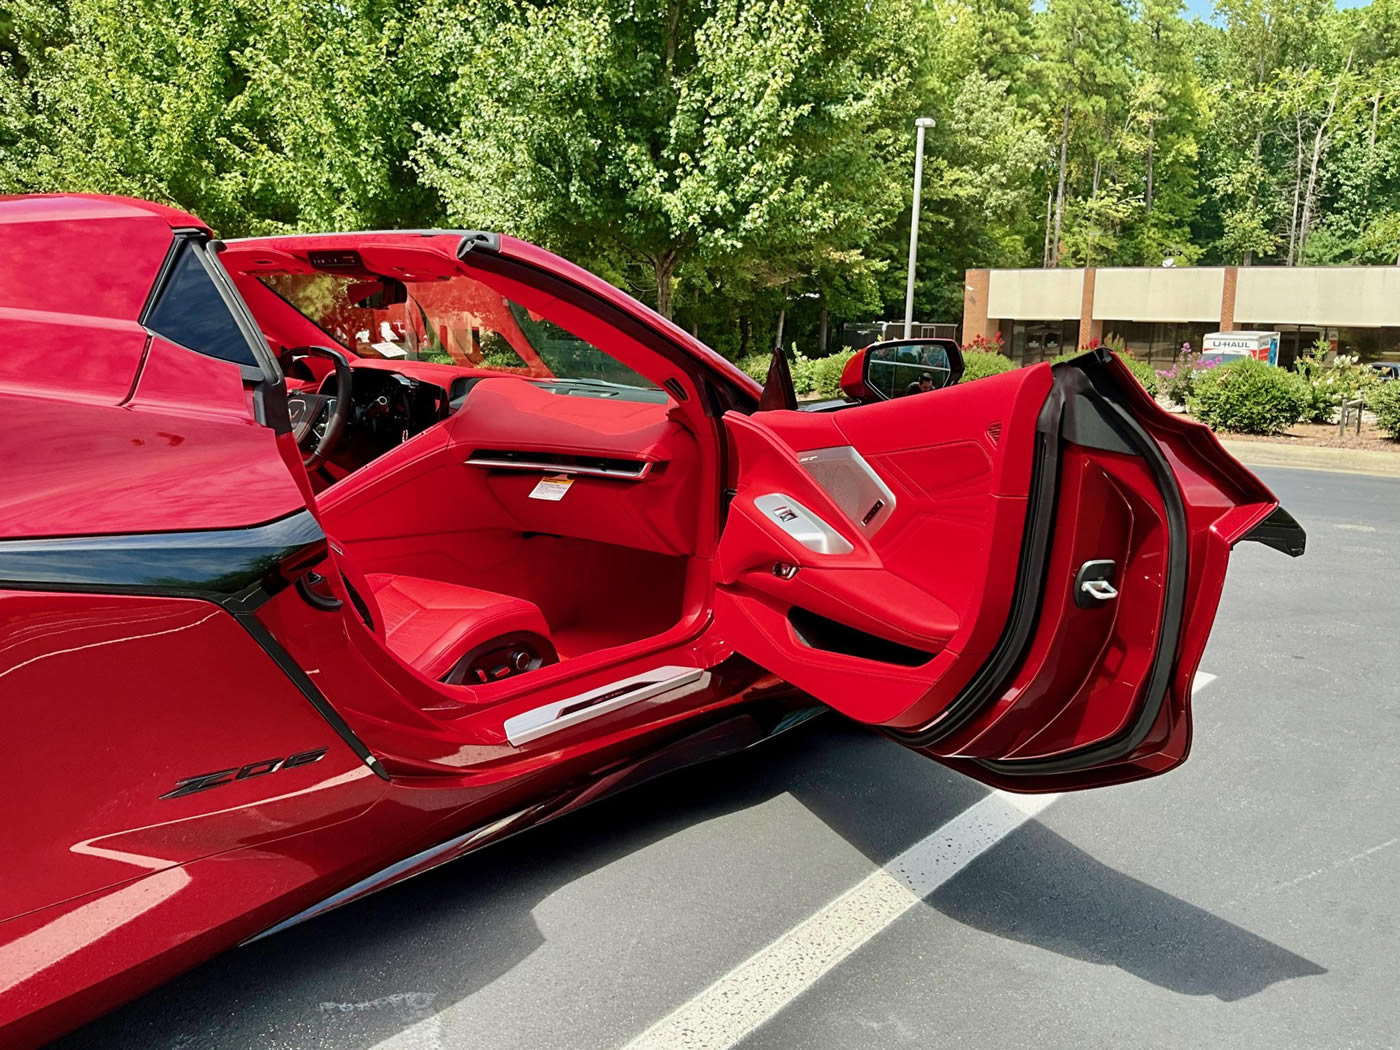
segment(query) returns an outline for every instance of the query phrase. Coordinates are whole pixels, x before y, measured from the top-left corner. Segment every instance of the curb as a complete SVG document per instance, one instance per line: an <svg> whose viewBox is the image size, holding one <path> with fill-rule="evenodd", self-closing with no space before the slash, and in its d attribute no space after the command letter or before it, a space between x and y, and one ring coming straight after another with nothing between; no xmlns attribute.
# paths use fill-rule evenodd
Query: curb
<svg viewBox="0 0 1400 1050"><path fill-rule="evenodd" d="M1219 437L1220 443L1231 455L1247 466L1280 467L1328 471L1375 476L1400 478L1400 453L1284 444L1277 442L1242 441Z"/></svg>

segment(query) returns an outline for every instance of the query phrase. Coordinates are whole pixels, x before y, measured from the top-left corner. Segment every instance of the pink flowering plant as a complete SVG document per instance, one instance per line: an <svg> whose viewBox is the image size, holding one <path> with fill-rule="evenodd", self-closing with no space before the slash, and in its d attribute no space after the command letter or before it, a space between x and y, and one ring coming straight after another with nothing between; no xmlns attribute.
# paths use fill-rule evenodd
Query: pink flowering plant
<svg viewBox="0 0 1400 1050"><path fill-rule="evenodd" d="M1184 407L1194 391L1197 378L1203 372L1210 371L1219 365L1219 358L1202 362L1198 353L1184 353L1178 357L1171 368L1157 370L1160 388L1163 394L1173 402Z"/></svg>

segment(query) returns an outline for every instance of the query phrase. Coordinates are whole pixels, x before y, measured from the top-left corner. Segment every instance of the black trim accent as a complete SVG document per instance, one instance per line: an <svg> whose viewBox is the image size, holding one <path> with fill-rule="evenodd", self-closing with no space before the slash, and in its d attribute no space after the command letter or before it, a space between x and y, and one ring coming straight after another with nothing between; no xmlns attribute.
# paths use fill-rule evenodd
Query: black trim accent
<svg viewBox="0 0 1400 1050"><path fill-rule="evenodd" d="M309 510L304 509L263 525L235 529L54 538L0 540L0 586L18 589L148 594L197 598L221 603L236 602L240 610L251 609L287 584L278 566L326 541L325 533Z"/></svg>
<svg viewBox="0 0 1400 1050"><path fill-rule="evenodd" d="M867 660L908 667L917 667L928 663L935 654L867 632L795 605L789 610L788 620L798 640L805 645L816 650L838 653Z"/></svg>
<svg viewBox="0 0 1400 1050"><path fill-rule="evenodd" d="M172 230L172 239L154 281L138 316L138 323L145 327L147 319L161 293L168 283L181 247L186 239L205 235L204 231L194 228L182 228Z"/></svg>
<svg viewBox="0 0 1400 1050"><path fill-rule="evenodd" d="M457 250L458 259L464 258L471 251L483 251L498 255L500 248L500 235L494 232L478 230L463 231L462 240Z"/></svg>
<svg viewBox="0 0 1400 1050"><path fill-rule="evenodd" d="M1299 557L1305 553L1306 543L1306 533L1302 526L1281 506L1277 506L1270 515L1252 529L1237 542L1255 541L1294 557Z"/></svg>
<svg viewBox="0 0 1400 1050"><path fill-rule="evenodd" d="M1076 392L1066 402L1061 434L1064 440L1084 447L1136 456L1140 454L1118 431L1106 417L1099 401L1091 400L1084 393Z"/></svg>
<svg viewBox="0 0 1400 1050"><path fill-rule="evenodd" d="M279 433L291 432L291 425L287 410L285 379L279 365L252 315L216 255L226 246L222 242L211 240L207 232L196 228L181 228L173 231L172 241L140 313L139 322L151 336L157 335L177 345L184 345L150 328L148 324L149 317L172 277L182 249L188 245L210 278L221 300L229 311L249 347L256 364L251 366L211 355L191 346L184 348L217 360L223 360L239 369L241 379L254 385L254 412L257 422ZM136 394L150 341L127 399Z"/></svg>
<svg viewBox="0 0 1400 1050"><path fill-rule="evenodd" d="M341 608L344 604L340 599L332 595L321 594L314 590L314 585L325 582L325 578L318 573L309 572L298 577L295 586L300 597L314 608L325 611L333 611Z"/></svg>
<svg viewBox="0 0 1400 1050"><path fill-rule="evenodd" d="M390 777L375 757L290 655L281 646L262 623L251 613L235 612L234 617L262 649L267 653L323 718L360 759L380 778L387 781Z"/></svg>

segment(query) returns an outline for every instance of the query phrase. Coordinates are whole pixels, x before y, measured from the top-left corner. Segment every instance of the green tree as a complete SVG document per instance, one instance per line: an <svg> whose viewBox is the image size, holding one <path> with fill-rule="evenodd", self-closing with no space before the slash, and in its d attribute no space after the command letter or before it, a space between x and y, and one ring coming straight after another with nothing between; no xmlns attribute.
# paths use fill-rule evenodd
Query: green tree
<svg viewBox="0 0 1400 1050"><path fill-rule="evenodd" d="M1052 226L1044 264L1057 267L1061 260L1061 241L1067 196L1076 192L1075 183L1088 182L1087 193L1090 197L1099 193L1104 163L1115 146L1114 135L1123 122L1124 101L1131 88L1127 59L1130 24L1127 8L1118 0L1052 0L1038 20L1038 35L1043 93L1057 141Z"/></svg>
<svg viewBox="0 0 1400 1050"><path fill-rule="evenodd" d="M17 41L17 59L0 71L0 134L12 143L0 163L0 184L10 191L72 190L131 194L189 207L226 234L294 229L413 224L436 213L435 200L406 163L421 99L433 97L422 70L411 67L417 53L411 5L378 0L344 0L321 5L235 0L214 4L197 0L12 0L16 23L28 29Z"/></svg>
<svg viewBox="0 0 1400 1050"><path fill-rule="evenodd" d="M822 268L836 251L858 250L901 204L899 162L920 40L912 0L876 0L857 9L837 0L787 0L769 5L738 0L701 3L690 0L567 0L547 7L505 4L487 33L455 23L447 6L441 35L471 43L450 92L451 116L425 130L416 159L425 182L442 193L451 219L517 232L597 265L637 288L639 271L649 277L659 311L671 315L677 274L699 267L724 286L736 280L780 287ZM482 69L490 69L489 91L481 86Z"/></svg>

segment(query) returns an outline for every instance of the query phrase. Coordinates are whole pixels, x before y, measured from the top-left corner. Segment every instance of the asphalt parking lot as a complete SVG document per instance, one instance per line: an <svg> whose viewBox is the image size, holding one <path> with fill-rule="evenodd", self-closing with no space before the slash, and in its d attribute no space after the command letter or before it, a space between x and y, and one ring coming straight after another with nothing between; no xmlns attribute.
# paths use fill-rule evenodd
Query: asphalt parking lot
<svg viewBox="0 0 1400 1050"><path fill-rule="evenodd" d="M212 962L62 1041L62 1048L332 1048L336 1050L740 1045L747 1048L928 1047L1395 1047L1400 1034L1400 480L1267 468L1258 471L1309 531L1309 554L1296 562L1253 543L1236 551L1196 701L1195 753L1178 772L1141 784L1056 798L956 857L941 885L857 929L833 902L855 888L916 843L945 851L982 833L965 815L970 807L1002 805L979 786L835 718L817 720L766 748L670 777ZM726 1034L706 1024L717 1013L751 1018Z"/></svg>

